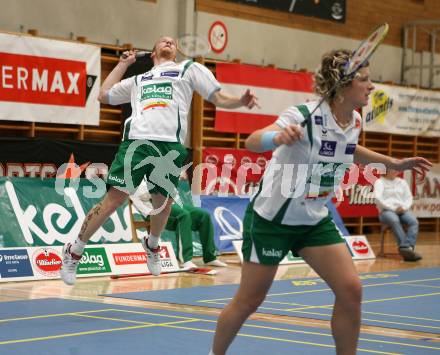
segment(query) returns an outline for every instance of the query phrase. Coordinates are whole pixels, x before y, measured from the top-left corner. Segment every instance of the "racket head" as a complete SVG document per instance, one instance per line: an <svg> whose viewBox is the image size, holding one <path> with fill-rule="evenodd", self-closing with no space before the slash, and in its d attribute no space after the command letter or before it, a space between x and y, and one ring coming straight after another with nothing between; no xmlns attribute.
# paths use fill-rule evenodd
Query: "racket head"
<svg viewBox="0 0 440 355"><path fill-rule="evenodd" d="M211 51L211 47L209 43L208 39L200 35L184 34L186 35L180 36L177 40L177 51L183 55L187 57L192 57L190 58L199 57L203 57Z"/></svg>
<svg viewBox="0 0 440 355"><path fill-rule="evenodd" d="M369 36L369 37L360 43L359 47L355 51L348 62L346 66L344 71L344 75L348 76L353 74L365 64L383 40L386 36L388 32L389 26L387 23L383 23L376 28Z"/></svg>

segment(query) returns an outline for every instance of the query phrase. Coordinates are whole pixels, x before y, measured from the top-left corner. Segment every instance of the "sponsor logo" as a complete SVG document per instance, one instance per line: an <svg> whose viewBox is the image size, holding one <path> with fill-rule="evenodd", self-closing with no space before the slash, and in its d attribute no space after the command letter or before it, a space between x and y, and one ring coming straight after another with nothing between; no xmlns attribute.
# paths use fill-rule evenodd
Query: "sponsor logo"
<svg viewBox="0 0 440 355"><path fill-rule="evenodd" d="M281 258L282 256L282 252L281 250L277 250L273 249L274 248L268 250L263 247L262 252L263 256L275 258Z"/></svg>
<svg viewBox="0 0 440 355"><path fill-rule="evenodd" d="M244 156L244 158L243 156L240 162L241 165L250 164L252 163L252 159L248 156Z"/></svg>
<svg viewBox="0 0 440 355"><path fill-rule="evenodd" d="M32 258L34 267L36 271L45 276L52 277L58 276L62 264L62 260L60 256L57 251L51 248L40 248L42 249L37 249L34 253Z"/></svg>
<svg viewBox="0 0 440 355"><path fill-rule="evenodd" d="M169 106L167 102L163 101L158 101L154 102L151 102L143 108L143 111L151 109L161 109L165 108Z"/></svg>
<svg viewBox="0 0 440 355"><path fill-rule="evenodd" d="M81 259L79 262L78 270L78 274L102 273L106 273L111 272L111 268L108 261L105 249L101 247L95 248L88 248L85 250Z"/></svg>
<svg viewBox="0 0 440 355"><path fill-rule="evenodd" d="M361 127L361 120L357 119L356 119L355 123L355 127L356 129L360 129Z"/></svg>
<svg viewBox="0 0 440 355"><path fill-rule="evenodd" d="M237 212L222 206L219 206L214 209L213 213L214 219L220 230L219 241L232 240L238 240L242 238L243 228L243 223L240 217L237 216Z"/></svg>
<svg viewBox="0 0 440 355"><path fill-rule="evenodd" d="M316 126L317 125L321 125L323 124L323 120L322 116L315 116L314 118Z"/></svg>
<svg viewBox="0 0 440 355"><path fill-rule="evenodd" d="M330 157L334 157L337 143L336 141L331 141L323 140L321 146L319 153L319 155Z"/></svg>
<svg viewBox="0 0 440 355"><path fill-rule="evenodd" d="M352 249L358 254L365 255L363 254L368 254L369 250L368 246L362 241L360 240L356 240L352 242Z"/></svg>
<svg viewBox="0 0 440 355"><path fill-rule="evenodd" d="M173 88L171 83L163 83L159 84L155 84L145 85L141 87L141 100L155 99L156 98L167 99L171 100L173 97Z"/></svg>
<svg viewBox="0 0 440 355"><path fill-rule="evenodd" d="M171 77L176 77L178 76L180 72L178 71L166 71L168 72L163 72L159 75L162 77L164 76Z"/></svg>
<svg viewBox="0 0 440 355"><path fill-rule="evenodd" d="M117 182L121 184L125 184L125 180L112 175L109 175L108 178L110 180Z"/></svg>
<svg viewBox="0 0 440 355"><path fill-rule="evenodd" d="M373 93L372 98L372 110L366 114L366 123L368 124L373 122L377 122L379 124L384 124L386 117L387 113L392 109L393 105L393 99L388 96L383 90L378 90Z"/></svg>
<svg viewBox="0 0 440 355"><path fill-rule="evenodd" d="M209 155L205 158L205 162L208 163L216 165L218 164L219 159L217 155L211 154L213 155Z"/></svg>
<svg viewBox="0 0 440 355"><path fill-rule="evenodd" d="M142 76L140 81L143 82L141 81L145 81L152 80L153 79L153 75L149 74L151 75L144 75Z"/></svg>
<svg viewBox="0 0 440 355"><path fill-rule="evenodd" d="M147 260L146 255L144 252L130 252L128 253L114 253L113 256L114 261L116 265L126 265L141 264L145 264Z"/></svg>
<svg viewBox="0 0 440 355"><path fill-rule="evenodd" d="M345 154L348 155L353 155L355 151L356 147L356 144L352 144L350 143L346 145Z"/></svg>
<svg viewBox="0 0 440 355"><path fill-rule="evenodd" d="M63 191L64 203L52 188L32 189L16 189L11 181L4 182L6 196L9 200L17 223L17 235L30 245L39 243L49 246L57 242L62 243L66 240L75 239L81 227L82 222L86 213L84 209L87 204L88 198L97 198L86 189L93 188L93 184L81 184L77 186L62 188L57 191ZM129 217L115 212L110 218L113 223L112 230L98 229L93 238L98 240L102 238L111 242L130 241L131 237ZM106 190L104 182L97 191L101 193ZM42 190L46 195L44 201L38 198ZM60 227L60 216L65 216L63 228ZM84 183L87 179L81 179Z"/></svg>
<svg viewBox="0 0 440 355"><path fill-rule="evenodd" d="M86 105L87 98L96 80L97 75L87 75L86 70L86 62L80 61L20 54L1 53L0 57L2 81L2 85L0 85L0 95L2 101L6 101L41 104L81 107Z"/></svg>
<svg viewBox="0 0 440 355"><path fill-rule="evenodd" d="M233 154L225 154L223 159L223 163L226 164L231 165L233 167L237 166L236 165L236 159Z"/></svg>
<svg viewBox="0 0 440 355"><path fill-rule="evenodd" d="M33 273L27 250L23 249L19 249L15 250L4 250L0 251L0 277L3 278L22 277L33 276Z"/></svg>
<svg viewBox="0 0 440 355"><path fill-rule="evenodd" d="M160 257L161 267L164 269L168 269L174 267L173 262L171 258L170 253L167 247L165 246L160 246Z"/></svg>
<svg viewBox="0 0 440 355"><path fill-rule="evenodd" d="M164 259L168 259L170 258L170 254L167 247L165 246L161 246L160 249L160 256L162 260L162 258Z"/></svg>
<svg viewBox="0 0 440 355"><path fill-rule="evenodd" d="M264 170L266 167L268 162L266 158L263 156L259 156L256 161L257 165L261 167Z"/></svg>

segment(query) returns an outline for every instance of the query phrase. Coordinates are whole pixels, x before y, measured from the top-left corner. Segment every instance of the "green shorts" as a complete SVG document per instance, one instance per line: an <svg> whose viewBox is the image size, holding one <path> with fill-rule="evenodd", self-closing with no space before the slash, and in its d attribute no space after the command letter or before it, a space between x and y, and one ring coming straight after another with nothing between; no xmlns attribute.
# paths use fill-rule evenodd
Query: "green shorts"
<svg viewBox="0 0 440 355"><path fill-rule="evenodd" d="M175 142L167 142L143 140L126 140L121 143L110 169L107 180L107 185L115 187L128 193L133 193L145 176L150 193L158 193L164 196L174 196L177 187L182 166L183 166L187 155L187 151L185 147L179 143Z"/></svg>
<svg viewBox="0 0 440 355"><path fill-rule="evenodd" d="M300 225L294 226L288 225L284 225L267 220L258 215L253 209L253 204L249 204L245 214L243 226L243 241L242 250L244 260L266 265L278 265L290 250L294 256L299 256L297 252L306 247L321 246L345 242L330 216L325 217L315 225Z"/></svg>

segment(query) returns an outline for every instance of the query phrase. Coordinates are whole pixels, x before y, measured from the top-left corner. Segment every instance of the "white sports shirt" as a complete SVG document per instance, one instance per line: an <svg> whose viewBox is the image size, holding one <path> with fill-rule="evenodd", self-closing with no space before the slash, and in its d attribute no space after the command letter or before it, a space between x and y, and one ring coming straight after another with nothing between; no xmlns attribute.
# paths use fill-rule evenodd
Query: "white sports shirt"
<svg viewBox="0 0 440 355"><path fill-rule="evenodd" d="M380 211L387 210L396 211L400 206L406 211L410 209L413 203L413 197L410 189L407 183L403 178L397 177L391 180L384 177L380 177L374 184L374 193L376 205Z"/></svg>
<svg viewBox="0 0 440 355"><path fill-rule="evenodd" d="M315 225L328 214L326 203L330 200L343 178L346 170L353 164L353 158L361 128L361 115L354 110L351 125L343 131L337 124L334 119L328 104L324 102L314 113L310 122L304 129L304 138L295 142L292 146L282 145L276 149L263 177L259 190L253 200L253 208L262 217L268 220L287 225ZM304 120L308 112L312 112L318 102L315 101L289 108L281 114L275 123L283 128L290 124L299 124Z"/></svg>
<svg viewBox="0 0 440 355"><path fill-rule="evenodd" d="M123 140L132 139L147 139L152 140L183 143L186 136L188 121L188 114L192 99L193 91L197 91L207 101L215 91L220 90L221 86L210 71L204 65L188 60L180 63L168 61L154 67L148 72L125 79L113 86L109 91L109 104L114 105L131 102L132 110L132 115L125 121L124 128Z"/></svg>

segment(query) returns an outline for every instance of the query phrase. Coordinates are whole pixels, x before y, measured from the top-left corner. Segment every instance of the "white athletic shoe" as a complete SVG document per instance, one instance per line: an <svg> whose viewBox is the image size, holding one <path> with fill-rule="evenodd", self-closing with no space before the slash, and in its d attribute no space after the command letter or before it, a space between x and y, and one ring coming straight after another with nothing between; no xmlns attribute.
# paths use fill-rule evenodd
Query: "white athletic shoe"
<svg viewBox="0 0 440 355"><path fill-rule="evenodd" d="M156 276L160 275L161 271L160 251L160 247L154 248L156 249L151 249L148 245L148 237L147 239L146 237L141 239L141 243L146 253L147 257L147 266L152 275Z"/></svg>
<svg viewBox="0 0 440 355"><path fill-rule="evenodd" d="M76 271L80 260L82 256L74 254L70 252L71 247L71 243L67 243L63 246L62 255L62 266L60 270L60 275L62 280L68 285L74 285L76 280Z"/></svg>
<svg viewBox="0 0 440 355"><path fill-rule="evenodd" d="M185 269L196 269L199 267L195 264L190 260L190 261L185 262L182 264L182 268Z"/></svg>
<svg viewBox="0 0 440 355"><path fill-rule="evenodd" d="M217 259L216 259L214 260L213 260L209 262L208 262L204 264L207 265L217 267L225 267L229 266L225 263Z"/></svg>

